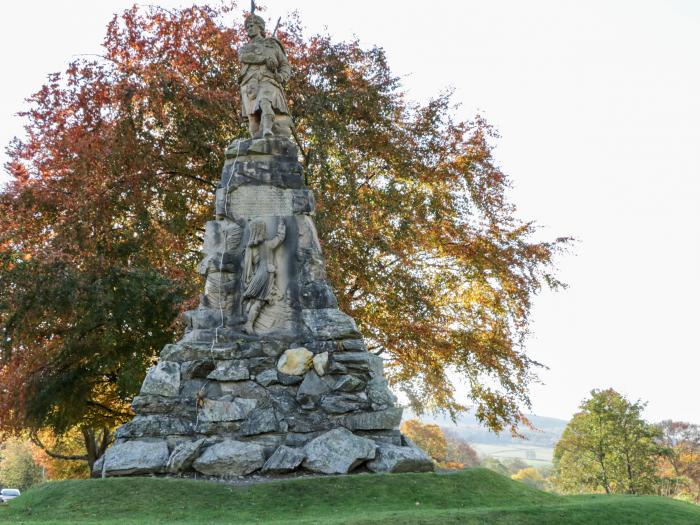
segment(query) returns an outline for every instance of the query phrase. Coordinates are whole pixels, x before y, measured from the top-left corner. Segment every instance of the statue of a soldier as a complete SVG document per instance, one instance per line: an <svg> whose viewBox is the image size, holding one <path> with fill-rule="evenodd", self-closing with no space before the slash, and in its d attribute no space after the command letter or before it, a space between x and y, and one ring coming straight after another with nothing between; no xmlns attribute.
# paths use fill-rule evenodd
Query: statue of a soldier
<svg viewBox="0 0 700 525"><path fill-rule="evenodd" d="M245 27L250 41L237 50L241 67L240 79L242 115L248 121L250 134L254 138L274 136L273 128L277 114L287 117L280 120L281 128L279 134L288 135L288 128L291 123L283 86L291 77L291 69L286 57L282 44L274 37L265 38L265 21L260 17L252 13L245 21Z"/></svg>

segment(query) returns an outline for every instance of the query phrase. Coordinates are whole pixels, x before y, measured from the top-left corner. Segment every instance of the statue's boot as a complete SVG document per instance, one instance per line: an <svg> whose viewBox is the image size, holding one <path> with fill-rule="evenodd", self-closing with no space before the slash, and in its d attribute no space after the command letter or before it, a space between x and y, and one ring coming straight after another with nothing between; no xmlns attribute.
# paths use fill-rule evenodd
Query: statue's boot
<svg viewBox="0 0 700 525"><path fill-rule="evenodd" d="M274 119L274 115L264 115L261 119L262 128L264 133L262 133L263 137L270 137L274 136L273 129Z"/></svg>

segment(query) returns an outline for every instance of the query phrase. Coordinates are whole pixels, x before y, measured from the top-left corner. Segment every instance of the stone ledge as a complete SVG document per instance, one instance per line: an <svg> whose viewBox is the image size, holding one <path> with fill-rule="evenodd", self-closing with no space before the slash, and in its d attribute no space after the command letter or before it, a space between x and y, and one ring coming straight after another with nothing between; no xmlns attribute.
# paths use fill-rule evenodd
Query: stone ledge
<svg viewBox="0 0 700 525"><path fill-rule="evenodd" d="M293 142L286 138L282 137L273 137L271 138L249 139L238 139L233 141L227 146L226 153L226 158L232 158L245 156L249 155L254 156L266 155L279 156L297 160L298 158L298 148Z"/></svg>

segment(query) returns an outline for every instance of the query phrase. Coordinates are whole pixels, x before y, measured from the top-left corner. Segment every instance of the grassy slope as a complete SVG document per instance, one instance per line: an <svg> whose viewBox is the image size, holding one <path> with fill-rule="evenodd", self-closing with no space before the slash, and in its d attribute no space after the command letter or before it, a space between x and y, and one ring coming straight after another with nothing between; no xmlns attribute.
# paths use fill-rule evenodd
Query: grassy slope
<svg viewBox="0 0 700 525"><path fill-rule="evenodd" d="M537 491L486 470L470 469L454 474L365 475L294 480L239 487L199 481L147 478L128 478L47 483L32 490L0 510L0 523L154 524L178 522L192 524L217 523L372 524L376 523L399 524L527 524L555 523L578 524L700 524L700 507L656 497L617 497L595 496L561 497Z"/></svg>

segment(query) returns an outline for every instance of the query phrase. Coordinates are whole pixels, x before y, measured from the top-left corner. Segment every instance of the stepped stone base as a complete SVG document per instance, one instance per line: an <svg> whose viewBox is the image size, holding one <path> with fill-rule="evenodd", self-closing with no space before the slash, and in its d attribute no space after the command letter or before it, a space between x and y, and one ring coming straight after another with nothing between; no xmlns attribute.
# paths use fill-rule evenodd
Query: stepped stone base
<svg viewBox="0 0 700 525"><path fill-rule="evenodd" d="M285 138L276 137L267 139L239 140L229 146L215 205L217 219L207 222L199 272L206 279L199 307L185 314L187 329L181 341L163 348L157 365L149 370L138 396L133 401L134 419L116 430L116 442L95 465L94 474L108 476L155 474L187 475L197 473L221 478L254 474L272 475L302 471L341 474L361 468L376 472L432 470L432 460L402 436L398 430L402 414L384 376L382 358L369 353L353 319L339 310L337 300L326 278L325 264L313 219L315 200L312 192L305 188L295 145Z"/></svg>
<svg viewBox="0 0 700 525"><path fill-rule="evenodd" d="M301 470L330 474L345 474L363 465L373 472L393 472L433 470L431 459L404 438L397 429L403 410L397 406L383 375L381 358L367 352L361 340L308 341L304 344L261 339L240 341L217 346L193 343L182 343L165 346L157 366L149 371L140 394L132 403L137 417L117 430L117 441L95 465L93 474L109 476L196 473L218 477L288 473ZM305 361L288 357L307 354ZM325 366L313 367L321 361Z"/></svg>

